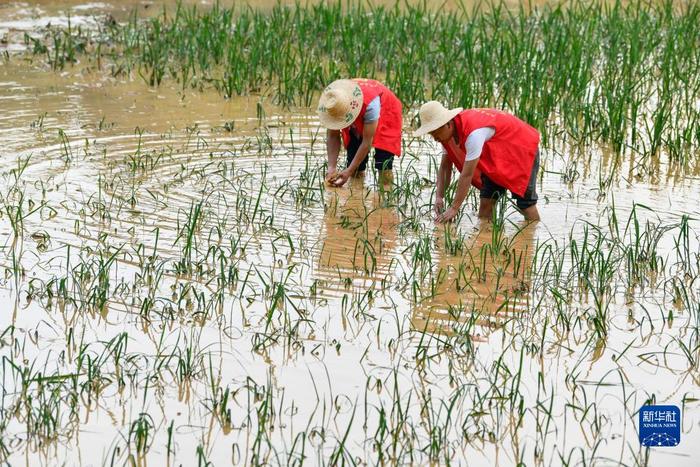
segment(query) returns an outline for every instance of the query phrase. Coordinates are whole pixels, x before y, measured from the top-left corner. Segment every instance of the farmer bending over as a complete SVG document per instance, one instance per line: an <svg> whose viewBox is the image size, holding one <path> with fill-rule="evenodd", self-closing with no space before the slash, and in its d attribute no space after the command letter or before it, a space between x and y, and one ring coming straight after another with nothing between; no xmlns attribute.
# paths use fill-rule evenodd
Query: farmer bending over
<svg viewBox="0 0 700 467"><path fill-rule="evenodd" d="M444 150L437 178L436 199L434 206L437 222L443 223L454 219L467 195L470 183L480 189L480 203L478 217L490 218L497 198L509 190L526 220L540 220L537 208L536 178L539 167L539 131L514 116L495 109L447 109L438 101L431 101L422 105L419 112L421 125L414 134L421 135L428 133L443 146ZM444 203L445 190L451 180L453 165L461 172L453 202L446 210Z"/></svg>
<svg viewBox="0 0 700 467"><path fill-rule="evenodd" d="M393 158L401 153L402 105L398 99L389 89L379 82L371 79L342 79L335 81L325 88L319 100L317 111L321 124L327 128L327 143L328 169L326 180L334 186L343 186L352 175L362 175L366 169L368 154L371 148L375 149L374 159L381 183L391 183L393 179L392 172ZM347 164L343 171L337 172L337 164L341 143L341 135L343 143L347 150Z"/></svg>

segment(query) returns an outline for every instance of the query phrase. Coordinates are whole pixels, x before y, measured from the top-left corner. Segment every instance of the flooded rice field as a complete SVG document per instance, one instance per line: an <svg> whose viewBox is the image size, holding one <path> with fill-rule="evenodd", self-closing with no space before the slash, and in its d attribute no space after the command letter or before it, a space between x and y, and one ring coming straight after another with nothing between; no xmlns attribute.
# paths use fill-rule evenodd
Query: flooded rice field
<svg viewBox="0 0 700 467"><path fill-rule="evenodd" d="M479 465L697 465L700 458L700 167L692 117L700 112L700 93L692 85L680 102L696 102L697 107L675 108L686 117L689 145L670 146L670 136L651 154L655 113L640 113L626 128L638 128L636 140L625 131L624 150L597 137L577 137L563 112L547 115L538 186L542 222L527 224L510 200L503 200L491 222L476 219L477 197L473 190L456 224L435 225L432 212L440 150L432 140L413 137L409 123L418 107L406 105L404 155L395 161L395 186L379 187L372 171L340 188L326 187L326 137L312 106L285 103L277 93L247 92L226 99L221 86L183 86L182 75L164 76L159 86L149 86L147 72L113 73L85 58L59 68L9 40L0 70L0 250L1 461L10 465L448 464ZM641 448L637 429L639 408L648 403L676 405L682 408L682 440L673 448ZM0 7L0 25L17 20L24 3ZM662 135L675 135L669 123Z"/></svg>

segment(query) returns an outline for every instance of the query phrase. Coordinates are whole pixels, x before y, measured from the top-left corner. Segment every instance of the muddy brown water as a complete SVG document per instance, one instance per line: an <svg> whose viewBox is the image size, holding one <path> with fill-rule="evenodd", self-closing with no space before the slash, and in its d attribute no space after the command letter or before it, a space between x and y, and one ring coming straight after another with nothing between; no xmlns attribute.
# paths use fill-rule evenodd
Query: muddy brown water
<svg viewBox="0 0 700 467"><path fill-rule="evenodd" d="M684 214L699 219L700 180L692 167L681 170L660 160L656 176L636 178L637 161L627 155L603 198L598 179L609 173L615 157L595 146L580 154L558 140L542 150L541 223L525 227L511 207L502 234L475 218L472 201L458 228L467 240L453 252L444 245L454 230L433 226L429 210L430 188L420 191L419 230L405 229L405 204L387 204L371 173L339 189L324 189L309 179L324 159L323 133L310 109L283 111L262 100L267 118L261 123L257 116L258 97L224 100L214 92L184 92L169 82L154 90L138 80L118 80L72 68L57 74L15 59L0 68L0 167L4 201L13 182L12 170L29 160L19 181L27 207L44 201L47 207L25 217L20 240L15 237L7 210L0 219L3 310L0 331L14 325L15 345L4 334L0 351L5 359L44 368L47 374L68 372L81 340L97 348L120 333L127 333L132 361L122 369L137 381L186 347L205 357L187 383L155 378L150 390L136 383L120 388L106 382L97 401L84 401L77 407L79 426L64 426L56 440L37 442L25 417L14 417L3 429L11 465L94 465L126 460L130 428L141 413L149 413L155 424L154 444L143 458L133 454L135 463L190 465L198 459L198 447L214 465L249 464L256 439L250 400L240 394L233 408L233 427L222 426L211 413L209 367L220 384L242 393L251 383L272 388L277 423L268 433L271 446L291 446L299 430L309 433L309 463L327 459L352 417L360 417L363 399L370 400L369 433L357 422L347 433L352 452L377 455L366 442L379 424L373 412L428 387L436 405L454 396L454 385L490 387L487 377L498 355L511 370L520 364L519 339L545 343L544 352L525 356L520 391L531 398L545 387L555 416L548 432L538 435L536 415L526 417L521 428L490 443L462 444L459 433L449 434L456 459L468 459L478 465L513 465L522 449L541 436L547 440L544 457L557 464L556 454L595 450L612 464L628 462L639 453L632 413L652 394L659 403L676 404L699 397L697 368L689 370L676 341L687 339L694 317L656 288L639 289L631 300L618 292L611 303L608 338L587 352L590 329L577 325L568 336L556 334L534 311L546 295L547 277L528 270L545 244L566 248L571 239L581 241L583 221L606 226L613 199L618 218L626 220L635 202L654 208L639 211L640 219L673 224ZM140 258L156 253L160 261L175 261L183 255L182 230L191 209L201 201L206 210L194 237L198 247L235 240L246 247L235 251L240 284L205 312L218 272L200 277L166 271L155 293L155 309L171 311L175 317L143 319L129 287L140 282ZM88 262L108 246L123 248L110 277L114 291L101 313L78 313L67 306L26 297L31 285L64 275L69 265ZM132 4L35 3L0 6L0 25L74 13L126 11ZM698 403L686 402L680 447L653 451L651 461L695 466L700 438ZM413 142L395 167L399 184L419 174L428 178L439 151L431 142ZM422 286L437 293L417 303L405 280L413 269L409 247L427 239L428 270L446 272ZM258 347L272 329L292 325L267 316L271 306L293 320L298 332L293 344ZM581 405L601 415L597 434L579 427L577 417L587 417L566 407ZM446 343L472 342L476 358L462 360L439 352ZM20 391L11 372L4 370L5 411ZM484 413L478 422L488 427L519 422ZM414 362L425 347L438 354L422 367ZM283 284L290 300L274 303L274 284ZM662 238L659 254L673 257L673 238ZM420 429L420 406L406 402L413 424ZM511 255L490 254L495 234ZM561 176L572 163L581 176L567 184ZM173 426L174 456L166 451L168 426ZM574 306L584 310L591 300L576 296ZM16 260L25 268L22 276L12 274ZM670 309L677 314L672 324L662 320ZM477 410L463 400L458 412ZM623 287L620 277L612 278L617 291ZM59 424L71 419L62 411ZM454 366L462 372L454 382Z"/></svg>

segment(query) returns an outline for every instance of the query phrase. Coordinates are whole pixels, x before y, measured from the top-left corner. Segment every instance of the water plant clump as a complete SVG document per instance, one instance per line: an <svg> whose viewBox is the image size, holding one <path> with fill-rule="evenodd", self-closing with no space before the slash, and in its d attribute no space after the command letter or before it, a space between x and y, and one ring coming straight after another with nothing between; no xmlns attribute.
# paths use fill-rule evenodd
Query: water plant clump
<svg viewBox="0 0 700 467"><path fill-rule="evenodd" d="M174 79L184 87L215 87L226 97L252 94L271 94L279 104L310 106L324 84L345 76L379 76L409 107L433 98L464 107L495 107L509 110L544 131L544 138L561 137L561 130L578 142L605 141L615 152L632 151L649 158L661 151L671 160L688 163L688 155L700 145L700 119L696 99L700 62L695 52L700 42L697 26L700 8L694 1L679 5L672 1L650 2L640 0L628 2L573 2L565 5L510 9L503 3L494 3L485 8L436 13L423 4L370 7L361 2L285 6L279 4L268 10L223 7L216 3L210 10L180 5L173 11L145 20L134 15L125 23L111 23L96 34L76 28L53 32L50 41L34 40L33 53L46 53L53 67L62 68L83 55L109 69L114 76L129 74L140 76L150 85L157 86L165 79ZM349 61L348 50L363 50Z"/></svg>

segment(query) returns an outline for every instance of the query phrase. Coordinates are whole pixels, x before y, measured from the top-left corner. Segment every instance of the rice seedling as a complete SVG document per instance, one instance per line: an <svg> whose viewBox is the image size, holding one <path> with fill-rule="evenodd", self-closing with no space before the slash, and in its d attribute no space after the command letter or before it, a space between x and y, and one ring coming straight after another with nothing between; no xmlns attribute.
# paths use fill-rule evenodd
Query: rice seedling
<svg viewBox="0 0 700 467"><path fill-rule="evenodd" d="M152 87L171 77L186 87L198 87L209 81L227 97L269 91L277 103L310 106L317 89L338 76L372 76L382 72L387 83L406 104L416 104L430 97L452 101L465 107L492 105L507 108L544 131L545 143L553 129L546 124L553 115L563 115L559 122L586 141L601 137L617 152L644 144L645 153L655 154L660 149L680 156L680 142L670 134L697 134L693 96L683 90L697 87L697 58L691 54L697 37L692 26L699 15L696 4L675 9L671 0L651 3L640 1L613 4L577 2L566 6L545 6L535 15L521 7L514 12L498 2L481 11L466 11L437 15L421 3L401 7L367 6L360 2L327 4L311 7L277 5L267 12L253 9L225 8L216 3L209 11L180 5L175 12L140 21L135 15L128 22L105 29L95 40L88 32L68 26L46 43L34 38L34 54L48 54L51 65L61 69L82 53L102 60L103 44L112 44L106 58L112 61L115 74L136 71ZM364 53L355 60L341 60L340 52L349 43L362 45ZM648 126L641 129L632 123L648 115ZM421 40L428 34L443 39L430 45ZM670 125L671 108L677 109L676 125ZM380 31L384 41L374 41L372 31ZM454 70L450 64L460 62L470 66ZM497 79L497 70L515 70ZM257 109L260 122L265 116L261 105ZM264 34L270 30L287 31L279 35ZM494 96L481 102L478 96Z"/></svg>
<svg viewBox="0 0 700 467"><path fill-rule="evenodd" d="M138 456L142 456L146 454L151 447L153 434L152 433L155 427L151 416L146 413L142 413L132 424L129 433L129 445L133 444L136 452Z"/></svg>

